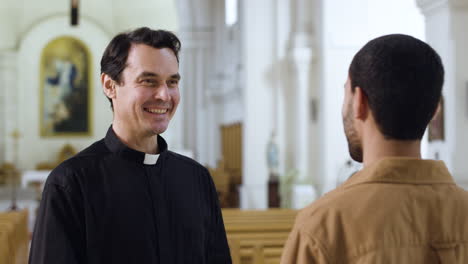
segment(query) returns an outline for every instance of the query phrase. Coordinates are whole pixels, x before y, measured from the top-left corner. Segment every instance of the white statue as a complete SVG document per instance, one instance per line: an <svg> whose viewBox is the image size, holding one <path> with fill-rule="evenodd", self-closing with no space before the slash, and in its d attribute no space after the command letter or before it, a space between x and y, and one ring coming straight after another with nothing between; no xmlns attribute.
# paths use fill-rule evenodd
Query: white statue
<svg viewBox="0 0 468 264"><path fill-rule="evenodd" d="M266 150L267 158L267 163L270 175L278 175L279 157L278 158L279 152L278 147L275 141L275 134L273 131L269 141L267 145L267 152Z"/></svg>

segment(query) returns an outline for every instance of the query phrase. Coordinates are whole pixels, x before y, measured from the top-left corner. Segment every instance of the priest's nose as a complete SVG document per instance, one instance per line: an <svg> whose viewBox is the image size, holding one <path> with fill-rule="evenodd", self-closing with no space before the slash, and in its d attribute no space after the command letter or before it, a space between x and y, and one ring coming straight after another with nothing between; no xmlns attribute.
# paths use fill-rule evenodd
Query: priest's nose
<svg viewBox="0 0 468 264"><path fill-rule="evenodd" d="M159 85L156 90L154 95L155 99L158 99L164 101L169 101L170 99L169 89L166 83L162 83L164 84Z"/></svg>

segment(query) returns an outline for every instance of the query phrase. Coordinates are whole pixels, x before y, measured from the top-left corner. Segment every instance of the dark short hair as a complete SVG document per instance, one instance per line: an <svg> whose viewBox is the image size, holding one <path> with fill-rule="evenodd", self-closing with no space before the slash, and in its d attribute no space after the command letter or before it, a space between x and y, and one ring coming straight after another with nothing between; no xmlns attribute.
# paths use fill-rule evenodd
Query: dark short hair
<svg viewBox="0 0 468 264"><path fill-rule="evenodd" d="M163 30L153 30L147 27L142 27L131 31L118 34L112 39L106 48L101 59L100 66L101 64L101 74L105 73L118 83L122 83L122 79L121 75L127 65L128 54L132 44L144 44L158 49L167 48L171 49L174 53L179 63L179 53L181 46L180 40L178 39L176 35L169 31ZM108 97L112 108L113 108L112 100Z"/></svg>
<svg viewBox="0 0 468 264"><path fill-rule="evenodd" d="M434 115L441 97L442 88L444 80L444 70L441 59L434 49L422 41L410 36L398 34L384 36L371 40L354 56L349 69L352 91L359 86L367 97L369 106L379 128L386 139L407 140L414 140L421 139L428 124Z"/></svg>

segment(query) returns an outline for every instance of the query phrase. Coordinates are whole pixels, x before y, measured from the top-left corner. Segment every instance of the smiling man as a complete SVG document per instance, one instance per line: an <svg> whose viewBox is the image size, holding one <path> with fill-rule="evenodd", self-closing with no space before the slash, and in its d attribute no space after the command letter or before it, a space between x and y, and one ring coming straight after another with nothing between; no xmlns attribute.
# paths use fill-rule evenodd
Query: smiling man
<svg viewBox="0 0 468 264"><path fill-rule="evenodd" d="M109 99L114 115L113 122L105 137L57 167L50 175L45 186L31 246L30 263L35 264L68 263L143 263L231 263L223 222L215 188L208 171L195 161L170 151L164 139L159 135L167 129L180 101L179 84L180 77L178 57L180 42L174 34L166 31L141 28L134 31L117 35L107 47L101 61L101 80L104 93Z"/></svg>

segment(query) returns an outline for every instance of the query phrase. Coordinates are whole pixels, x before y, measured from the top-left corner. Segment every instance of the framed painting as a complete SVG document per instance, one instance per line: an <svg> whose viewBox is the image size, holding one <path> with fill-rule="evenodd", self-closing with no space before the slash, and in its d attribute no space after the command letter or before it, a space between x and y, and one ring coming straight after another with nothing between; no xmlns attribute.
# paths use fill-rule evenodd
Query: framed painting
<svg viewBox="0 0 468 264"><path fill-rule="evenodd" d="M433 118L430 122L429 125L428 138L429 142L437 140L443 141L445 139L444 130L444 99L442 96L435 114Z"/></svg>
<svg viewBox="0 0 468 264"><path fill-rule="evenodd" d="M63 36L50 41L45 47L42 52L40 66L40 131L41 137L70 136L89 136L92 134L91 105L91 93L92 89L91 84L91 57L88 49L83 42L73 37Z"/></svg>

